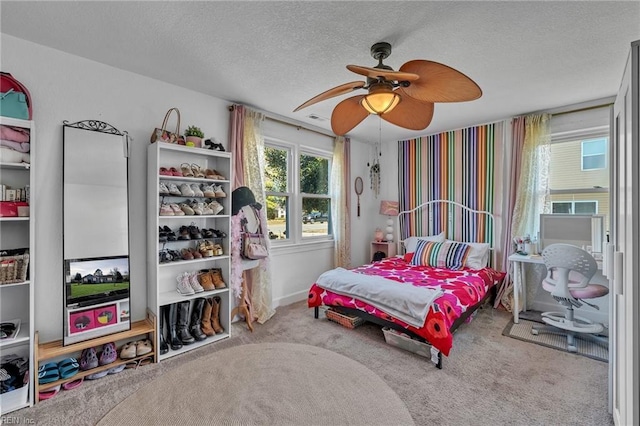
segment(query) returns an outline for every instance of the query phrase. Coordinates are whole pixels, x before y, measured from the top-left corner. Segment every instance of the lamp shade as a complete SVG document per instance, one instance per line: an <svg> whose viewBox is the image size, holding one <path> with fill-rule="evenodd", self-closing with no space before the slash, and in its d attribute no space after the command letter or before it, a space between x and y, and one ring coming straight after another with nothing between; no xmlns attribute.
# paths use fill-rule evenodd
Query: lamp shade
<svg viewBox="0 0 640 426"><path fill-rule="evenodd" d="M397 216L399 213L399 202L396 201L382 200L380 204L380 214L390 216Z"/></svg>

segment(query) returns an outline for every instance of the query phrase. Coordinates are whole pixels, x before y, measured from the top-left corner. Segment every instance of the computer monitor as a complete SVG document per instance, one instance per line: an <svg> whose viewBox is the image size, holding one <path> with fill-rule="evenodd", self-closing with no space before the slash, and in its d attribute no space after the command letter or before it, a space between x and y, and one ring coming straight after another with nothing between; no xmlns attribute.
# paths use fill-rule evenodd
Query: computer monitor
<svg viewBox="0 0 640 426"><path fill-rule="evenodd" d="M552 244L559 243L571 244L580 247L590 247L592 253L602 253L603 249L604 235L604 215L555 214L540 214L540 238L541 250Z"/></svg>

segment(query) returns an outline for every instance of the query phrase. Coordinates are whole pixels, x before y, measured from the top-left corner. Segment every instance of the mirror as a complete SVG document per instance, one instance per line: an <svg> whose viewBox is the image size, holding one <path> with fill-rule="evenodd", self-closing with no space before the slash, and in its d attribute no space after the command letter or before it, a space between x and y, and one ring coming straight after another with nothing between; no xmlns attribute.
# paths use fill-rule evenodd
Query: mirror
<svg viewBox="0 0 640 426"><path fill-rule="evenodd" d="M128 135L119 131L109 124L93 119L70 124L65 121L63 128L63 196L64 326L63 341L65 345L121 331L130 329L129 310L129 251L128 158L129 154Z"/></svg>

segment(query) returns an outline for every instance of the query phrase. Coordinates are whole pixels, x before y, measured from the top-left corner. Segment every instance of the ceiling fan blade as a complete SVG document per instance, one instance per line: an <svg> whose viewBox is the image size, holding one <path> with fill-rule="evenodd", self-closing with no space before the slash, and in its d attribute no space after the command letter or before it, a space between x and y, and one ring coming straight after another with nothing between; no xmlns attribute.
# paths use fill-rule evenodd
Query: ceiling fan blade
<svg viewBox="0 0 640 426"><path fill-rule="evenodd" d="M331 126L334 133L341 136L350 131L367 117L369 113L360 103L364 96L365 95L358 95L344 100L337 104L332 113L331 120Z"/></svg>
<svg viewBox="0 0 640 426"><path fill-rule="evenodd" d="M424 60L415 60L405 63L400 67L400 71L417 74L421 77L416 81L413 81L409 86L404 88L407 94L412 97L419 100L429 102L459 102L475 100L482 96L482 91L476 83L464 74L450 67L440 63Z"/></svg>
<svg viewBox="0 0 640 426"><path fill-rule="evenodd" d="M337 96L345 94L357 89L365 87L365 82L359 81L353 81L355 82L346 83L328 90L310 99L301 105L296 108L293 112L297 112L299 110L321 101Z"/></svg>
<svg viewBox="0 0 640 426"><path fill-rule="evenodd" d="M403 88L398 88L395 92L399 94L401 99L394 109L389 112L382 114L381 118L400 127L412 130L423 130L431 123L434 112L434 104L431 102L423 102L407 95Z"/></svg>
<svg viewBox="0 0 640 426"><path fill-rule="evenodd" d="M347 65L347 69L355 73L366 76L372 78L384 77L386 80L399 81L414 81L419 79L421 77L419 75L411 72L404 72L368 67L359 66L355 65Z"/></svg>

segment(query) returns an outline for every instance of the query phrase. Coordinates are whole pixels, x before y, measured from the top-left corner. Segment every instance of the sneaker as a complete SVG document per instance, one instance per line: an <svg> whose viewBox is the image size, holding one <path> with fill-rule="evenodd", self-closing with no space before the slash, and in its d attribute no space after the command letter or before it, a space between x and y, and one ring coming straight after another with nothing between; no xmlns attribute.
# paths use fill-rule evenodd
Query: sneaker
<svg viewBox="0 0 640 426"><path fill-rule="evenodd" d="M192 197L195 195L194 192L188 184L184 183L182 184L181 184L179 188L180 190L180 195L186 196L188 197Z"/></svg>
<svg viewBox="0 0 640 426"><path fill-rule="evenodd" d="M174 183L167 183L166 185L168 189L169 193L169 194L178 196L182 195L182 194L178 188Z"/></svg>
<svg viewBox="0 0 640 426"><path fill-rule="evenodd" d="M193 272L188 274L190 284L196 294L204 291L204 289L200 284L198 280L197 273Z"/></svg>
<svg viewBox="0 0 640 426"><path fill-rule="evenodd" d="M223 198L227 196L223 189L221 185L214 185L213 190L214 188L215 197L218 198Z"/></svg>
<svg viewBox="0 0 640 426"><path fill-rule="evenodd" d="M186 203L182 203L179 205L181 209L185 214L186 215L194 215L195 213L193 209L187 204Z"/></svg>
<svg viewBox="0 0 640 426"><path fill-rule="evenodd" d="M216 215L222 212L224 208L220 203L215 200L211 202L210 201L209 206L213 212L212 214Z"/></svg>
<svg viewBox="0 0 640 426"><path fill-rule="evenodd" d="M193 184L189 185L192 190L194 194L193 196L198 197L203 197L205 196L203 192L200 188L198 184L193 183Z"/></svg>
<svg viewBox="0 0 640 426"><path fill-rule="evenodd" d="M202 206L203 206L203 203L201 202L197 202L196 200L192 200L189 204L190 206L193 210L195 215L202 215L204 214Z"/></svg>
<svg viewBox="0 0 640 426"><path fill-rule="evenodd" d="M213 215L214 213L213 208L212 210L208 203L201 203L200 202L203 214L204 215Z"/></svg>
<svg viewBox="0 0 640 426"><path fill-rule="evenodd" d="M178 216L185 215L184 211L177 205L179 204L172 203L168 205L172 210L174 214L174 215Z"/></svg>
<svg viewBox="0 0 640 426"><path fill-rule="evenodd" d="M203 196L206 197L211 198L215 198L216 196L215 190L213 185L202 184L202 188Z"/></svg>
<svg viewBox="0 0 640 426"><path fill-rule="evenodd" d="M175 213L171 207L167 204L163 203L161 205L159 214L162 216L173 216L176 214Z"/></svg>
<svg viewBox="0 0 640 426"><path fill-rule="evenodd" d="M164 182L160 182L159 185L159 194L162 195L169 195L170 193L169 189L168 188Z"/></svg>
<svg viewBox="0 0 640 426"><path fill-rule="evenodd" d="M177 292L182 295L191 295L195 294L195 292L191 285L188 273L185 272L176 277L177 281Z"/></svg>

